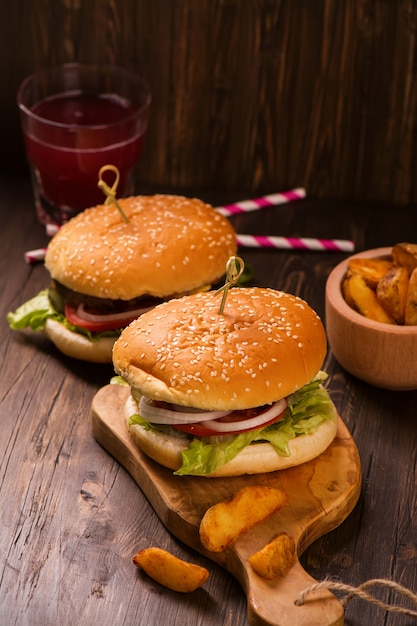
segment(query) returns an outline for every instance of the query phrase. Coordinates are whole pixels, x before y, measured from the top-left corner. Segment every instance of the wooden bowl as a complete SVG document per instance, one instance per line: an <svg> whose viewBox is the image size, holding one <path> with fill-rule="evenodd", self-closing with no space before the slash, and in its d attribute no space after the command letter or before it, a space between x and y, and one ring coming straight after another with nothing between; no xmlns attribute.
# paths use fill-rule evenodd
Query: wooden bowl
<svg viewBox="0 0 417 626"><path fill-rule="evenodd" d="M353 310L346 302L342 294L342 281L346 273L349 259L347 259L334 268L328 278L326 285L326 327L329 344L336 359L346 370L358 378L377 387L395 390L410 390L417 389L417 326L398 326L370 320ZM390 258L392 248L379 248L358 253L349 258Z"/></svg>

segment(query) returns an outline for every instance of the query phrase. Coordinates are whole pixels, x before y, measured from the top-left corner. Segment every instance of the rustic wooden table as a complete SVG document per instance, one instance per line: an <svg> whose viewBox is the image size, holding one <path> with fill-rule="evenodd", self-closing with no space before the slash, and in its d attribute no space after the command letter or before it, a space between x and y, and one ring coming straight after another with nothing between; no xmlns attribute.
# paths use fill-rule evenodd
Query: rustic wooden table
<svg viewBox="0 0 417 626"><path fill-rule="evenodd" d="M27 180L2 180L0 197L2 253L0 259L2 359L0 381L0 515L1 539L0 562L0 623L6 626L93 625L233 625L247 624L246 599L238 583L220 567L183 545L168 533L131 477L96 443L91 434L90 409L93 396L113 375L112 367L75 362L62 356L39 334L10 332L5 314L49 284L43 264L28 266L23 259L23 251L46 245L46 236L36 220ZM363 468L362 494L355 509L339 527L312 544L300 558L304 567L318 582L327 577L356 586L372 578L389 579L417 592L417 392L392 392L376 389L349 376L337 363L329 350L325 365L334 402L357 444ZM249 233L354 239L357 250L390 245L398 241L417 240L417 214L414 208L319 202L307 200L231 219L239 233ZM254 268L256 284L298 293L324 318L324 288L329 272L346 254L244 249L240 252ZM144 576L133 565L130 558L140 548L153 544L166 548L181 557L207 566L211 575L204 588L187 596L165 590ZM412 617L384 610L356 598L347 605L345 620L348 625L410 626ZM397 602L399 597L381 589L376 594L386 602ZM206 198L218 203L222 197Z"/></svg>

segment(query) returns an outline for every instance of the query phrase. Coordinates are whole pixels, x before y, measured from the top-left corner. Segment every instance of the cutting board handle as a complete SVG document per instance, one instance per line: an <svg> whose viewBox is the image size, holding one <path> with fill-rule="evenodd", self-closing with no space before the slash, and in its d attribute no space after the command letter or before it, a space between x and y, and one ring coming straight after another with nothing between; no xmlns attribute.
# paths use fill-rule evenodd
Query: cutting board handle
<svg viewBox="0 0 417 626"><path fill-rule="evenodd" d="M254 572L249 564L245 567L246 581L244 581L248 603L248 616L251 626L269 625L280 626L344 626L344 610L342 605L333 594L325 590L314 591L309 594L303 605L297 606L295 602L299 594L317 582L305 571L297 558L288 574L280 580L270 582L263 579Z"/></svg>

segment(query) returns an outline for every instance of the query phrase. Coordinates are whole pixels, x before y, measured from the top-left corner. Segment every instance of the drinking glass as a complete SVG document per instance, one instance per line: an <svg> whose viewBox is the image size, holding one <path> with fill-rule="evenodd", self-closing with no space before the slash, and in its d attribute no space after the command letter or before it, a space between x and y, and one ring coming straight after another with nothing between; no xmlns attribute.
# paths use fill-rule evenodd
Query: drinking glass
<svg viewBox="0 0 417 626"><path fill-rule="evenodd" d="M26 153L30 169L37 215L41 223L60 225L84 209L105 202L105 197L97 185L99 169L105 165L115 166L119 171L120 177L117 190L118 197L134 194L134 170L142 151L145 133L148 125L151 96L150 88L142 77L125 68L109 65L71 63L57 67L45 69L28 76L19 87L17 96Z"/></svg>

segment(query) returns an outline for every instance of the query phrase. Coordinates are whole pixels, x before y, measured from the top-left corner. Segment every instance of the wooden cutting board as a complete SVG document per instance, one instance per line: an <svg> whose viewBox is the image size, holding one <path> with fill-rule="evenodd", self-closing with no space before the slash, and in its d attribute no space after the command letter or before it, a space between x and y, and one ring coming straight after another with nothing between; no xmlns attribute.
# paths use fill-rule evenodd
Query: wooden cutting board
<svg viewBox="0 0 417 626"><path fill-rule="evenodd" d="M129 472L151 504L162 522L170 532L186 544L224 567L240 582L247 596L249 623L279 626L340 626L345 623L342 604L329 591L311 593L303 606L296 606L294 602L298 594L316 581L305 572L297 559L285 577L270 582L255 574L248 562L248 556L262 547L278 532L285 531L294 537L299 555L317 538L337 527L351 512L359 497L361 486L361 469L358 451L343 421L339 418L338 431L335 440L325 452L314 460L297 467L266 474L228 478L179 477L142 454L131 441L124 422L123 407L129 392L127 387L108 385L98 391L92 402L92 429L94 438ZM273 516L244 535L223 553L208 552L199 541L199 523L207 508L220 501L231 498L242 486L260 484L282 488L288 495L289 503Z"/></svg>

